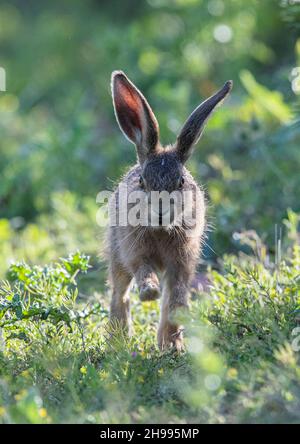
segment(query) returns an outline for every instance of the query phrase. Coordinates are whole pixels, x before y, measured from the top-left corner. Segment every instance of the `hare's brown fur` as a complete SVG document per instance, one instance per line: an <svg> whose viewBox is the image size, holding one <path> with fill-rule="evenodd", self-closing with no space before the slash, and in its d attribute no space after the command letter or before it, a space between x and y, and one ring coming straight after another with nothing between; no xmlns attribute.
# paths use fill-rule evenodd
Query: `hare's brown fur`
<svg viewBox="0 0 300 444"><path fill-rule="evenodd" d="M127 186L128 192L141 190L141 177L144 192L165 190L171 192L181 183L181 191L191 190L193 194L193 204L196 214L195 222L192 227L178 226L159 227L145 226L109 226L107 254L109 263L109 275L112 288L111 313L111 320L116 321L130 332L131 328L129 289L131 281L135 278L139 291L141 300L157 299L160 295L160 287L158 275L162 278L162 296L161 317L158 332L158 343L161 350L171 345L180 351L183 347L182 328L176 320L176 311L187 308L190 283L194 275L198 259L205 226L205 205L204 194L184 165L201 133L206 119L215 107L227 94L232 86L228 82L220 91L195 110L184 126L174 146L162 147L159 141L158 125L151 109L145 98L122 72L115 72L112 77L113 95L116 117L123 132L136 146L139 161L119 183ZM114 194L117 214L119 211L119 185ZM194 203L197 198L198 206Z"/></svg>

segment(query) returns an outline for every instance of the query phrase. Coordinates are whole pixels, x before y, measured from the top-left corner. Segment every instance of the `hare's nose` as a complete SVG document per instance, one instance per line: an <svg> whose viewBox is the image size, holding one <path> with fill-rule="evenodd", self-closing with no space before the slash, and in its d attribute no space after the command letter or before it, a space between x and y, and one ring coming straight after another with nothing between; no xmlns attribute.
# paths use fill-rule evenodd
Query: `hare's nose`
<svg viewBox="0 0 300 444"><path fill-rule="evenodd" d="M159 202L151 204L151 208L159 217L163 217L165 215L169 212L169 206L164 204L160 199Z"/></svg>

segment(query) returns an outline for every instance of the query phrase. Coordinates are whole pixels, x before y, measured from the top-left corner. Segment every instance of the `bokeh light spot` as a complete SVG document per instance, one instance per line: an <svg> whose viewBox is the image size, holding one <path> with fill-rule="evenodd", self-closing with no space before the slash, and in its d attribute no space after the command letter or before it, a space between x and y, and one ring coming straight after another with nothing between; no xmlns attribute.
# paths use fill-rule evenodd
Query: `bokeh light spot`
<svg viewBox="0 0 300 444"><path fill-rule="evenodd" d="M221 43L227 43L230 41L231 41L233 35L232 28L227 25L223 24L222 24L215 26L213 33L215 40L216 40Z"/></svg>
<svg viewBox="0 0 300 444"><path fill-rule="evenodd" d="M221 0L212 0L208 2L208 4L207 8L209 13L214 16L220 16L223 14L225 7L224 2Z"/></svg>
<svg viewBox="0 0 300 444"><path fill-rule="evenodd" d="M213 391L217 390L220 386L221 384L221 380L219 376L215 374L209 374L211 375L207 375L204 380L205 385L208 390Z"/></svg>

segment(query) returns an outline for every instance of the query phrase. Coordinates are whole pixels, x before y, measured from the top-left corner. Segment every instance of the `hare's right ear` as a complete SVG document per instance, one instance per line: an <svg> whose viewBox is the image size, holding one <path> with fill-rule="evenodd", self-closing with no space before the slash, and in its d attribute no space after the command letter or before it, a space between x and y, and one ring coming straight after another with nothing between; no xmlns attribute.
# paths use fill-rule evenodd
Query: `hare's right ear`
<svg viewBox="0 0 300 444"><path fill-rule="evenodd" d="M127 138L136 145L137 153L140 163L143 163L149 154L155 152L159 138L159 129L157 121L148 103L142 94L125 75L122 71L114 71L112 74L112 93L115 112L117 120L121 129Z"/></svg>

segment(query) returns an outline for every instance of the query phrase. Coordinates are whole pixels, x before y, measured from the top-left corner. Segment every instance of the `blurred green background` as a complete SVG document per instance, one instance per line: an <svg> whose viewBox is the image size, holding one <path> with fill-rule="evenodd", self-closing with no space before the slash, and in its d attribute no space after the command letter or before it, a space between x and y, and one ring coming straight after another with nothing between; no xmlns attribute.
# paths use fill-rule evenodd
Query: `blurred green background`
<svg viewBox="0 0 300 444"><path fill-rule="evenodd" d="M101 253L101 230L96 223L96 196L99 191L112 188L120 176L135 160L134 147L124 139L115 121L110 92L110 74L113 69L123 69L146 95L159 120L163 144L173 142L179 129L193 108L230 78L234 80L234 89L230 100L214 114L189 164L191 171L205 188L210 205L209 223L213 228L209 234L204 259L213 263L224 253L242 248L235 233L245 230L256 230L266 241L271 249L274 243L274 230L289 209L300 211L299 187L300 142L299 99L300 95L300 6L298 2L270 0L207 0L132 0L116 1L77 0L27 1L0 1L0 66L6 70L6 92L0 92L0 274L4 274L11 260L25 259L28 263L44 263L78 248L91 255L95 264L100 264L96 254Z"/></svg>
<svg viewBox="0 0 300 444"><path fill-rule="evenodd" d="M300 250L299 243L300 200L300 0L117 0L106 1L86 0L0 1L0 67L6 70L6 91L0 94L0 422L9 423L23 422L164 423L300 422L299 349L295 348L300 320L299 289ZM110 91L110 74L114 69L123 69L145 94L158 117L163 143L174 142L180 127L194 108L230 78L235 82L231 96L213 116L189 164L192 173L205 188L209 205L209 230L200 269L212 264L214 271L199 275L199 282L211 282L210 292L195 288L191 300L191 322L187 322L187 353L177 356L171 352L160 353L154 348L159 306L155 302L140 304L136 292L132 292L133 318L136 335L129 340L119 335L107 335L108 294L105 290L106 270L101 258L103 231L96 223L98 191L113 188L126 169L135 162L135 149L121 133L115 120ZM91 256L91 269L86 254ZM83 253L70 254L78 249Z"/></svg>

